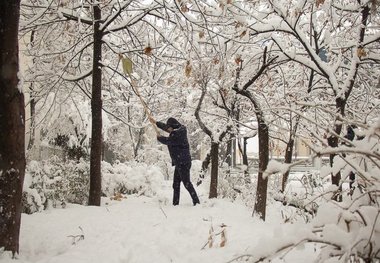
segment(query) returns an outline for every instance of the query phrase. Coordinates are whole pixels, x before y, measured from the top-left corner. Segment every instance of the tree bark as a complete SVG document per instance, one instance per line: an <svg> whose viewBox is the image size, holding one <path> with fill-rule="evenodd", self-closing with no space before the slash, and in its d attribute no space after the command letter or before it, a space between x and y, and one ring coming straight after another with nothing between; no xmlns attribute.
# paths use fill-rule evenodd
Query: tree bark
<svg viewBox="0 0 380 263"><path fill-rule="evenodd" d="M268 179L263 176L268 164L269 160L269 130L264 118L263 113L258 103L253 95L247 90L242 90L235 88L234 89L237 93L242 95L249 99L255 108L255 112L258 125L258 132L259 154L259 168L257 185L256 198L253 214L258 214L262 220L265 220L266 214L267 187L268 183Z"/></svg>
<svg viewBox="0 0 380 263"><path fill-rule="evenodd" d="M243 166L244 164L247 168L248 166L248 162L247 147L247 143L248 137L243 137Z"/></svg>
<svg viewBox="0 0 380 263"><path fill-rule="evenodd" d="M33 146L35 141L35 124L36 126L35 116L36 100L33 98L31 98L30 103L30 126L29 131L30 135L29 136L29 140L27 149L29 150L32 149ZM32 85L34 84L31 84L30 90L32 90ZM31 91L31 96L33 96L33 94Z"/></svg>
<svg viewBox="0 0 380 263"><path fill-rule="evenodd" d="M90 182L89 205L100 206L101 200L101 169L102 147L102 93L101 89L102 85L102 78L101 65L100 63L102 55L101 49L102 45L102 33L100 29L101 10L98 5L93 5L94 15L94 34L93 57L92 93L91 103L92 117L92 131L91 144L90 167Z"/></svg>
<svg viewBox="0 0 380 263"><path fill-rule="evenodd" d="M288 142L286 148L284 160L284 163L290 164L292 161L293 153L294 149L295 139L294 140L297 131L300 120L300 115L297 115L296 118L294 126L290 128L290 134ZM282 192L286 191L285 190L289 175L290 171L288 171L283 175L282 182ZM289 122L292 124L292 118L290 118Z"/></svg>
<svg viewBox="0 0 380 263"><path fill-rule="evenodd" d="M263 112L260 105L255 97L248 89L265 71L278 57L274 57L268 60L267 59L267 47L265 47L264 52L262 59L263 60L262 64L260 68L252 78L244 84L242 88L239 88L239 84L240 74L242 67L242 62L237 69L236 74L236 80L234 85L233 90L239 94L249 99L254 107L258 126L259 157L259 167L256 197L253 214L258 214L262 220L265 220L266 214L267 187L268 183L268 179L263 177L263 174L267 167L269 160L269 130L264 118Z"/></svg>
<svg viewBox="0 0 380 263"><path fill-rule="evenodd" d="M244 176L244 180L246 184L251 184L251 179L249 171L248 155L247 148L247 142L250 137L244 137L243 140L243 146L244 150L243 157L243 165L245 165Z"/></svg>
<svg viewBox="0 0 380 263"><path fill-rule="evenodd" d="M284 162L285 163L289 164L293 161L292 160L294 145L294 137L291 135L287 144L285 153ZM285 192L285 190L289 175L290 171L289 170L283 174L282 183L282 192Z"/></svg>
<svg viewBox="0 0 380 263"><path fill-rule="evenodd" d="M233 139L230 138L227 143L226 156L227 154L226 158L226 162L228 165L230 169L232 166L232 159L233 149L232 147Z"/></svg>
<svg viewBox="0 0 380 263"><path fill-rule="evenodd" d="M29 87L30 101L30 119L29 136L29 140L27 148L29 151L33 147L35 139L35 125L36 125L35 121L36 117L35 115L36 103L34 91L33 86L34 85L33 82L32 82ZM30 42L31 46L34 46L34 38L35 32L33 29L31 33Z"/></svg>
<svg viewBox="0 0 380 263"><path fill-rule="evenodd" d="M257 187L256 197L256 201L254 207L254 213L259 215L262 220L265 220L266 216L266 209L267 191L268 179L263 176L268 164L269 160L269 132L268 127L263 118L261 112L256 114L258 123L258 129L259 151L259 167Z"/></svg>
<svg viewBox="0 0 380 263"><path fill-rule="evenodd" d="M17 75L19 70L18 49L18 31L20 0L12 1L0 1L0 89L1 93L0 100L0 247L15 254L19 252L19 239L21 216L21 204L22 192L25 170L25 120L24 97L23 93L19 90L18 85L19 80Z"/></svg>
<svg viewBox="0 0 380 263"><path fill-rule="evenodd" d="M202 103L206 93L206 85L202 88L202 93L200 98L196 109L194 114L197 120L199 125L203 131L204 132L210 137L211 141L210 159L211 163L211 176L210 187L209 198L216 198L217 196L218 173L218 167L219 155L218 157L219 144L218 142L214 140L212 132L203 122L200 117L199 113L201 108ZM209 163L206 155L206 158L202 165L202 173L206 171L204 169L204 164L205 166Z"/></svg>
<svg viewBox="0 0 380 263"><path fill-rule="evenodd" d="M238 144L240 153L241 153L243 160L243 165L245 166L244 173L244 179L246 184L250 184L251 182L251 178L250 178L248 161L247 144L247 140L251 137L243 137L243 146L241 146L240 140Z"/></svg>
<svg viewBox="0 0 380 263"><path fill-rule="evenodd" d="M209 198L217 198L218 175L219 153L219 143L217 142L211 142L211 149L210 153L211 159L211 180L210 185Z"/></svg>
<svg viewBox="0 0 380 263"><path fill-rule="evenodd" d="M209 165L211 161L211 154L209 151L206 155L205 159L202 162L202 172L204 172L205 173L208 168Z"/></svg>

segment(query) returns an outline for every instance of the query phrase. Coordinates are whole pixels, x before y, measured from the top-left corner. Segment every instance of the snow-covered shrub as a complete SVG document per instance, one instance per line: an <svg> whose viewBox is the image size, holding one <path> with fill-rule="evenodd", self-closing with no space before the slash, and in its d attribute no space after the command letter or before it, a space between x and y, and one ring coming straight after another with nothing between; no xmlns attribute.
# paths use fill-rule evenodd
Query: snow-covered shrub
<svg viewBox="0 0 380 263"><path fill-rule="evenodd" d="M222 198L227 198L233 200L238 199L236 198L241 197L248 185L246 183L245 176L243 171L235 171L231 173L230 173L226 171L221 171L221 176L219 181L218 182L218 196Z"/></svg>
<svg viewBox="0 0 380 263"><path fill-rule="evenodd" d="M326 185L326 182L323 182L319 175L319 171L308 171L306 172L291 172L288 179L285 190L284 192L277 190L281 189L281 185L283 177L282 173L273 174L269 176L269 195L270 197L269 202L272 200L277 202L281 202L284 206L288 206L296 208L295 212L290 219L287 215L284 219L289 222L298 221L301 217L306 222L310 222L318 208L318 204L325 202L324 194ZM327 184L331 186L331 183Z"/></svg>
<svg viewBox="0 0 380 263"><path fill-rule="evenodd" d="M82 204L86 204L88 200L89 192L90 172L90 168L89 163L82 160L78 163L73 162L69 162L70 166L69 169L69 173L66 174L66 180L65 180L68 191L66 193L66 201L72 203Z"/></svg>
<svg viewBox="0 0 380 263"><path fill-rule="evenodd" d="M256 189L254 188L255 182L253 182L252 174L246 172L246 167L236 167L231 170L227 165L225 165L219 169L218 192L218 196L222 198L227 198L231 200L240 200L248 206L252 206L254 203Z"/></svg>
<svg viewBox="0 0 380 263"><path fill-rule="evenodd" d="M43 210L46 199L44 192L45 184L46 179L42 168L39 162L35 161L31 161L27 167L25 175L24 183L22 200L23 208L23 212L29 214Z"/></svg>
<svg viewBox="0 0 380 263"><path fill-rule="evenodd" d="M316 219L313 222L313 228L317 234L314 242L319 242L326 245L323 247L319 257L320 262L323 262L332 256L342 258L342 262L360 262L360 259L366 262L375 262L375 259L380 260L380 210L373 197L377 195L376 191L363 194L357 189L351 199L347 199L341 203L329 202L319 207Z"/></svg>
<svg viewBox="0 0 380 263"><path fill-rule="evenodd" d="M149 164L158 166L161 170L164 175L165 180L166 179L167 181L173 172L173 169L171 163L171 159L169 155L168 151L164 145L161 146L157 148L153 147L147 148L140 150L137 160L139 162L149 163Z"/></svg>
<svg viewBox="0 0 380 263"><path fill-rule="evenodd" d="M260 242L260 248L266 248L265 251L256 248L249 257L251 262L267 261L289 253L294 249L302 248L308 243L315 244L317 256L315 262L380 262L380 164L380 118L376 122L366 125L357 130L359 137L349 142L351 144L332 148L325 145L312 148L315 157L334 154L334 166L327 165L322 167L320 174L321 182L327 182L331 175L340 172L341 180L339 185L331 185L320 188L318 178L314 180L305 179L299 181L306 183L308 189L312 186L318 191L304 193L305 200L296 206L306 208L314 203L318 204L314 211L315 216L306 224L302 225L296 224L292 227L287 227L288 232L282 236L288 236L274 243L274 236ZM350 177L351 172L355 174L355 178Z"/></svg>
<svg viewBox="0 0 380 263"><path fill-rule="evenodd" d="M89 183L89 164L82 160L78 163L73 161L63 162L57 158L51 158L51 159L39 162L35 161L31 161L27 166L26 171L23 190L23 212L28 213L33 213L45 209L49 206L57 207L58 206L65 206L66 203L73 203L84 204L88 201Z"/></svg>
<svg viewBox="0 0 380 263"><path fill-rule="evenodd" d="M112 196L118 193L127 194L136 194L150 196L156 195L164 179L164 176L158 166L135 162L123 163L116 162L112 165L108 163L102 162L102 191L107 196Z"/></svg>
<svg viewBox="0 0 380 263"><path fill-rule="evenodd" d="M39 162L35 161L31 161L27 166L24 183L23 202L23 212L28 213L32 213L40 211L50 206L54 207L65 206L66 203L86 204L88 200L90 175L89 170L89 163L82 160L78 163L73 161L62 162L57 158L53 158L48 160ZM136 162L124 163L116 162L112 165L106 162L102 162L102 192L104 196L112 196L119 193L124 194L136 194L149 196L153 196L158 193L164 179L164 176L159 166Z"/></svg>

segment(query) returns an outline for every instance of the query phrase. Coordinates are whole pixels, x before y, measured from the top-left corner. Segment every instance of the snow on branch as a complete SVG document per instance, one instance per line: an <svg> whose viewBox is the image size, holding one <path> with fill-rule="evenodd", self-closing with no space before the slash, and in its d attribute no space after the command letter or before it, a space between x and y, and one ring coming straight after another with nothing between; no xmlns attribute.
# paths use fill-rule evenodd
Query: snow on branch
<svg viewBox="0 0 380 263"><path fill-rule="evenodd" d="M77 81L82 80L91 75L92 73L92 68L84 72L80 75L73 76L69 76L67 75L62 77L63 80L70 81L75 81L73 82Z"/></svg>
<svg viewBox="0 0 380 263"><path fill-rule="evenodd" d="M91 18L87 17L82 14L79 17L73 9L59 8L58 13L62 16L69 20L79 21L85 24L92 25L93 25L93 21Z"/></svg>

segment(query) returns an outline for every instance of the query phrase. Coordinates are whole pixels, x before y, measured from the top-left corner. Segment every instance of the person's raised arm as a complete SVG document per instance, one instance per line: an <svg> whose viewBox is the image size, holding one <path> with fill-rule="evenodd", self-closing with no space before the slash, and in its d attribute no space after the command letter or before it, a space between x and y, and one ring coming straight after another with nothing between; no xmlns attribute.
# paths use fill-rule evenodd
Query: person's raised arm
<svg viewBox="0 0 380 263"><path fill-rule="evenodd" d="M162 130L166 132L168 132L167 129L167 125L165 123L161 122L156 122L156 126Z"/></svg>
<svg viewBox="0 0 380 263"><path fill-rule="evenodd" d="M172 135L168 137L162 136L157 136L157 140L162 143L166 145L183 145L184 143L184 141L181 135L182 134L176 133L174 134L170 134Z"/></svg>

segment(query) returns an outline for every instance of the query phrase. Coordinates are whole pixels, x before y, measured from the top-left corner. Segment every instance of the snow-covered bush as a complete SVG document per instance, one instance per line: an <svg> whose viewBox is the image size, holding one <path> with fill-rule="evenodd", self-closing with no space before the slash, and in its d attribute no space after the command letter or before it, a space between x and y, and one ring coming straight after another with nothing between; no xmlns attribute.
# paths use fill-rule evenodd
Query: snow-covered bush
<svg viewBox="0 0 380 263"><path fill-rule="evenodd" d="M285 238L277 243L273 243L274 237L261 241L260 248L266 247L266 251L254 249L249 261L256 262L272 259L290 253L293 249L302 248L307 243L315 244L318 256L315 262L379 262L380 258L380 165L380 132L380 119L355 131L361 136L351 141L349 147L345 145L334 148L326 146L312 149L316 157L335 153L333 167L327 165L321 168L320 178L325 180L340 171L341 181L339 186L329 183L329 187L320 187L318 181L302 180L309 186L315 186L318 191L306 191L304 202L297 204L301 208L307 208L314 203L318 205L314 209L314 216L308 224L302 225L302 232L299 225L293 228L289 227L286 235L290 238ZM355 179L350 178L351 173L355 173ZM321 188L323 191L318 192Z"/></svg>
<svg viewBox="0 0 380 263"><path fill-rule="evenodd" d="M102 191L107 196L112 196L118 193L125 194L136 194L150 196L156 195L161 184L164 179L164 175L158 166L135 162L125 163L121 163L117 162L113 165L103 162L102 165Z"/></svg>
<svg viewBox="0 0 380 263"><path fill-rule="evenodd" d="M314 262L379 262L380 258L380 210L376 199L377 191L370 190L365 193L360 193L359 189L356 189L352 197L344 199L341 203L331 200L331 195L328 201L320 205L315 218L308 224L289 224L281 235L288 238L278 238L279 233L275 232L266 237L263 237L258 246L252 249L252 254L248 256L248 262L265 262L270 261L275 258L282 257L292 252L292 250L303 249L307 243L311 243L315 244L315 251L318 255Z"/></svg>
<svg viewBox="0 0 380 263"><path fill-rule="evenodd" d="M31 161L27 166L24 184L23 199L23 212L30 213L41 211L49 207L63 207L68 203L86 204L88 200L90 175L89 170L89 163L82 160L78 162L71 161L63 162L57 158L53 158L48 160L39 162L35 161ZM106 162L102 162L102 192L104 196L112 196L116 194L136 194L149 196L153 196L157 194L164 178L162 171L158 166L135 162L127 163L121 163L117 162L112 165Z"/></svg>
<svg viewBox="0 0 380 263"><path fill-rule="evenodd" d="M89 189L89 164L83 161L77 162L71 161L63 162L57 158L54 157L48 160L39 162L35 161L31 161L27 166L24 183L23 192L23 212L27 213L31 213L43 210L50 206L56 207L60 205L64 207L67 202L73 203L84 204L87 202Z"/></svg>
<svg viewBox="0 0 380 263"><path fill-rule="evenodd" d="M142 162L152 164L150 165L155 165L159 167L164 175L164 176L167 181L172 174L173 170L171 163L171 158L170 158L168 150L162 145L157 148L155 147L148 147L140 151L138 156L137 157L138 162Z"/></svg>
<svg viewBox="0 0 380 263"><path fill-rule="evenodd" d="M44 194L45 183L46 179L42 168L40 164L36 161L31 161L27 167L24 183L22 200L23 206L23 212L30 214L38 211L42 211L44 209L44 205L46 201L46 198Z"/></svg>
<svg viewBox="0 0 380 263"><path fill-rule="evenodd" d="M253 186L257 183L254 181L257 177L252 177L252 173L246 173L246 167L235 167L231 171L227 164L223 164L223 166L219 168L218 193L218 197L222 198L226 198L234 201L237 200L241 201L245 204L250 207L254 204L254 200L256 191L256 188ZM203 184L210 184L208 175L203 182Z"/></svg>

